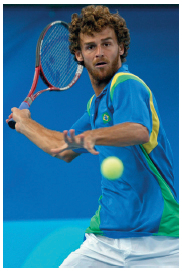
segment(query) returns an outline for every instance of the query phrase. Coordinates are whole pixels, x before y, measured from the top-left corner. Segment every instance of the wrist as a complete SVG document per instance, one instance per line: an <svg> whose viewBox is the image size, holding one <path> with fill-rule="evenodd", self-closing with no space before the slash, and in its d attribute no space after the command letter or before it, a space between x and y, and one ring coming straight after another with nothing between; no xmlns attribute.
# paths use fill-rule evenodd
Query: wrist
<svg viewBox="0 0 182 271"><path fill-rule="evenodd" d="M88 130L83 133L84 137L84 138L88 140L88 139L92 141L94 144L95 145L96 145L97 137L97 130Z"/></svg>
<svg viewBox="0 0 182 271"><path fill-rule="evenodd" d="M20 133L24 134L24 133L26 130L26 128L29 123L31 119L29 118L21 117L17 122L15 126L16 131Z"/></svg>

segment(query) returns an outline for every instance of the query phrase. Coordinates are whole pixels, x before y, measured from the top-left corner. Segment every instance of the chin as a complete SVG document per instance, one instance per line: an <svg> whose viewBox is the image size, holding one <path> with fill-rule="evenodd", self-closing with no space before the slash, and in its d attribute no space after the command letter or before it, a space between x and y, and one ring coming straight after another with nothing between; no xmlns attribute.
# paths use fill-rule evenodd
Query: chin
<svg viewBox="0 0 182 271"><path fill-rule="evenodd" d="M112 78L116 71L114 71L111 69L107 70L109 71L104 70L102 71L103 70L94 73L93 76L94 79L100 81L110 81L111 77Z"/></svg>
<svg viewBox="0 0 182 271"><path fill-rule="evenodd" d="M104 81L105 81L107 84L118 70L119 68L119 62L117 58L116 57L116 61L113 61L112 65L111 63L106 67L97 68L93 67L91 69L91 66L85 64L85 66L88 71L88 72L92 78L100 83Z"/></svg>

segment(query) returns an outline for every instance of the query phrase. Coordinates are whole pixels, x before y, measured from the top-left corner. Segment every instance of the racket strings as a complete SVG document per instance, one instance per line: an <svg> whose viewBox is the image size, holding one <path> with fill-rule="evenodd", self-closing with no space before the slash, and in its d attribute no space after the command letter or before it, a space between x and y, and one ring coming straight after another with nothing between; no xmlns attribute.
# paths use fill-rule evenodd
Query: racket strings
<svg viewBox="0 0 182 271"><path fill-rule="evenodd" d="M51 26L45 35L43 41L41 51L41 61L42 67L44 74L47 79L52 85L56 87L61 88L65 87L70 84L76 72L77 64L69 50L69 32L67 28L60 23Z"/></svg>

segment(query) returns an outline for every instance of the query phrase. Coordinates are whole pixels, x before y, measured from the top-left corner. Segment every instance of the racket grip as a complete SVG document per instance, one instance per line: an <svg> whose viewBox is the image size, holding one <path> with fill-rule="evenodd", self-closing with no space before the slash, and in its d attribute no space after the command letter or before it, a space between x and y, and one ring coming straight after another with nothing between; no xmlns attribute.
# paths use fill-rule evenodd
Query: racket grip
<svg viewBox="0 0 182 271"><path fill-rule="evenodd" d="M29 105L27 102L23 101L20 105L19 108L20 110L25 109L29 109L30 106ZM11 129L15 129L15 126L16 122L12 119L14 118L11 118L8 123L8 124Z"/></svg>

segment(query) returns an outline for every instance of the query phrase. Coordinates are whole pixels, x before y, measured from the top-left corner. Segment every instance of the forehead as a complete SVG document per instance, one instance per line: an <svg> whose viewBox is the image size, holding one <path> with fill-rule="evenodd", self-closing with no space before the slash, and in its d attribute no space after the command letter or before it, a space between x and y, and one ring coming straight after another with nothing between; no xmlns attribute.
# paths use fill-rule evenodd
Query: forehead
<svg viewBox="0 0 182 271"><path fill-rule="evenodd" d="M110 38L111 39L117 42L117 39L114 29L110 28L111 27L107 27L105 28L100 32L92 32L92 35L91 35L84 33L80 33L80 38L81 44L83 44L91 42L98 42L102 40Z"/></svg>

